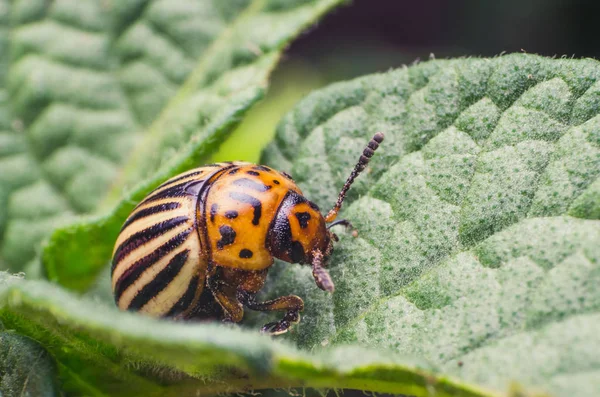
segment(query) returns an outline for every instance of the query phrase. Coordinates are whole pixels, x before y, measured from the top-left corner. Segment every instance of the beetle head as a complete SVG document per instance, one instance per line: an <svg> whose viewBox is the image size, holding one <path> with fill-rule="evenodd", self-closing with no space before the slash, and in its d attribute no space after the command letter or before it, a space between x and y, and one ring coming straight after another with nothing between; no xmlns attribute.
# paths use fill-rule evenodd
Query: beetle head
<svg viewBox="0 0 600 397"><path fill-rule="evenodd" d="M314 255L312 251L319 250L325 253L331 244L330 232L327 230L325 220L318 207L298 193L293 191L289 191L282 202L275 217L272 222L267 240L267 246L272 255L282 260L292 263L312 263Z"/></svg>
<svg viewBox="0 0 600 397"><path fill-rule="evenodd" d="M384 137L383 133L376 133L368 143L357 163L341 190L334 206L324 218L317 205L304 198L299 192L290 190L283 199L270 227L266 244L271 254L278 258L291 263L310 263L317 286L326 291L333 292L334 288L333 282L324 267L333 250L333 242L337 240L337 236L328 229L337 224L352 225L346 220L335 220L349 189L356 178L365 168Z"/></svg>

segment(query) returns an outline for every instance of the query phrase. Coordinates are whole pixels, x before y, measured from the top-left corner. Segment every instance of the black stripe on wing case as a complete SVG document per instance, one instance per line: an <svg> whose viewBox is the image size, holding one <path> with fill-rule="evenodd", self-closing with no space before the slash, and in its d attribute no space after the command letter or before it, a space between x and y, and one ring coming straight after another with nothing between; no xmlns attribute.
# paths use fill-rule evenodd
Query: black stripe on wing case
<svg viewBox="0 0 600 397"><path fill-rule="evenodd" d="M165 315L167 317L175 316L187 310L193 301L199 285L199 276L197 275L191 279L186 292L182 296Z"/></svg>
<svg viewBox="0 0 600 397"><path fill-rule="evenodd" d="M151 193L148 197L141 202L138 206L161 199L166 198L180 197L185 196L189 194L185 188L193 184L197 184L203 182L203 180L193 180L191 181L185 181L168 187L163 189L157 189Z"/></svg>
<svg viewBox="0 0 600 397"><path fill-rule="evenodd" d="M171 210L176 209L180 207L180 203L176 202L169 202L171 203L166 203L147 208L134 212L133 215L129 217L120 230L122 231L128 226L134 222L138 220L161 212L165 212Z"/></svg>
<svg viewBox="0 0 600 397"><path fill-rule="evenodd" d="M118 301L125 290L135 282L141 275L146 270L162 258L167 255L180 245L184 243L189 235L194 230L190 228L175 236L152 252L135 262L128 268L125 271L117 281L115 285L114 292L115 300Z"/></svg>
<svg viewBox="0 0 600 397"><path fill-rule="evenodd" d="M244 193L236 192L231 192L230 197L235 200L243 203L247 203L252 205L254 210L254 216L252 222L254 225L258 225L261 217L262 211L262 205L260 201L254 197Z"/></svg>
<svg viewBox="0 0 600 397"><path fill-rule="evenodd" d="M150 282L140 289L130 303L127 309L136 311L141 309L145 305L154 297L156 296L169 285L180 272L187 260L189 253L189 249L185 249L174 256L169 262Z"/></svg>
<svg viewBox="0 0 600 397"><path fill-rule="evenodd" d="M172 179L165 182L159 186L156 190L174 183L181 180L194 176L201 174L205 171L203 170L198 170L200 171L196 171L183 174L178 177Z"/></svg>
<svg viewBox="0 0 600 397"><path fill-rule="evenodd" d="M190 219L186 216L179 216L156 224L133 234L122 243L119 246L116 250L114 255L112 271L114 271L115 266L127 255L142 245L170 230L171 230L188 221Z"/></svg>

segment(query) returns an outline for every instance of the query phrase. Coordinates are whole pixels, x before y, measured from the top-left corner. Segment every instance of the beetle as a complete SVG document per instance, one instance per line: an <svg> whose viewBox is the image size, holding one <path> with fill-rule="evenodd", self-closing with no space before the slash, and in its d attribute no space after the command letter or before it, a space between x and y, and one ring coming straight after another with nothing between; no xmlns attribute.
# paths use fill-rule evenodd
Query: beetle
<svg viewBox="0 0 600 397"><path fill-rule="evenodd" d="M305 303L300 297L292 295L258 303L254 297L263 287L269 269L275 258L291 263L310 264L316 285L324 291L334 292L334 284L325 267L338 237L328 229L337 224L351 226L347 220L335 220L350 187L357 176L363 171L384 137L383 133L376 133L369 142L343 187L333 208L323 217L317 205L306 199L290 175L265 166L241 162L227 162L207 165L186 172L164 182L140 202L123 224L114 248L111 270L112 287L116 304L120 309L140 312L155 316L182 319L218 319L236 323L242 320L245 308L261 311L285 311L282 320L264 325L262 332L275 335L287 332L291 325L298 322Z"/></svg>

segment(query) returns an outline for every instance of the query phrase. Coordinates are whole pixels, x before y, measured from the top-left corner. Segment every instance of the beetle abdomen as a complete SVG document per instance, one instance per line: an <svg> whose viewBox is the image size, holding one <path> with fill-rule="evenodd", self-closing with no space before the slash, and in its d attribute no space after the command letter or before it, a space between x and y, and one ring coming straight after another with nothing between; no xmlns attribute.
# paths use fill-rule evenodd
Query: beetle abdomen
<svg viewBox="0 0 600 397"><path fill-rule="evenodd" d="M217 170L213 167L202 167L185 173L169 180L150 193L146 199L139 204L123 225L114 250L112 268L112 285L116 303L123 310L141 311L156 316L174 316L184 314L193 308L202 293L206 275L207 259L197 231L196 212L199 190L210 182L211 175Z"/></svg>

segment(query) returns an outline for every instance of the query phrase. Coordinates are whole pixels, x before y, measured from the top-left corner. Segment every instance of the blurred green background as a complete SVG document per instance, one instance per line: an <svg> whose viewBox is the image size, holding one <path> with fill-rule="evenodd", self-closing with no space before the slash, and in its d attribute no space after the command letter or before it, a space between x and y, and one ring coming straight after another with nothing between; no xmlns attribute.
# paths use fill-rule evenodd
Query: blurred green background
<svg viewBox="0 0 600 397"><path fill-rule="evenodd" d="M587 57L600 58L600 26L596 20L600 12L600 1L538 0L506 0L502 1L480 0L355 0L350 4L335 11L296 41L287 51L284 59L272 77L272 85L266 99L253 109L231 137L213 157L213 161L236 160L259 161L261 149L273 138L277 122L296 102L311 91L324 85L370 73L379 72L435 57L488 56L521 51L548 56Z"/></svg>

